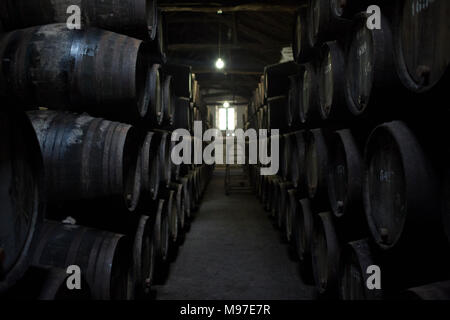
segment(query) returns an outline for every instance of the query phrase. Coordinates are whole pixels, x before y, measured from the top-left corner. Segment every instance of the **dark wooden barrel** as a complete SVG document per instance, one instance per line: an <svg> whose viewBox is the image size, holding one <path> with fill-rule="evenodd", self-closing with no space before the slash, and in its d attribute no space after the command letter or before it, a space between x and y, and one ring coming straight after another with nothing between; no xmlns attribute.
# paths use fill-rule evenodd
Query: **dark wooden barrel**
<svg viewBox="0 0 450 320"><path fill-rule="evenodd" d="M271 180L269 182L269 190L266 209L270 214L272 216L273 216L273 212L275 203L274 197L275 199L276 185L279 181L279 180L278 176L273 176Z"/></svg>
<svg viewBox="0 0 450 320"><path fill-rule="evenodd" d="M30 111L28 115L32 122L38 137L44 159L45 175L45 185L49 203L63 203L68 200L92 199L119 196L123 196L125 206L131 211L135 210L139 202L141 187L141 167L138 163L139 144L140 136L132 126L88 116L56 111Z"/></svg>
<svg viewBox="0 0 450 320"><path fill-rule="evenodd" d="M340 119L350 116L346 106L345 93L345 57L342 47L336 41L323 44L321 48L321 60L318 69L318 88L319 108L321 117L324 121L329 119L334 120Z"/></svg>
<svg viewBox="0 0 450 320"><path fill-rule="evenodd" d="M282 178L286 181L288 181L290 177L291 169L291 154L296 151L295 150L295 145L293 145L293 139L292 134L285 134L280 141L282 158L280 156L281 164L280 162L281 168L281 172Z"/></svg>
<svg viewBox="0 0 450 320"><path fill-rule="evenodd" d="M335 132L330 135L330 139L328 151L329 164L328 187L328 193L331 207L335 216L339 218L345 215L351 215L362 211L362 191L363 161L362 156L352 132L348 129L344 129Z"/></svg>
<svg viewBox="0 0 450 320"><path fill-rule="evenodd" d="M0 18L3 22L5 30L14 30L34 26L55 23L66 23L70 16L67 12L68 8L73 5L77 5L81 8L82 28L92 26L139 38L146 40L151 40L155 38L157 25L157 0L123 0L119 2L108 0L99 2L86 0L77 1L69 0L63 0L55 2L49 1L41 2L22 0L7 0L2 2L0 9Z"/></svg>
<svg viewBox="0 0 450 320"><path fill-rule="evenodd" d="M162 106L163 122L169 126L173 125L175 107L174 103L176 102L175 99L173 86L174 84L173 77L170 75L165 75L163 82L162 89Z"/></svg>
<svg viewBox="0 0 450 320"><path fill-rule="evenodd" d="M304 262L308 261L311 257L311 248L313 235L314 221L313 211L311 209L311 205L309 199L303 199L299 201L293 220L293 238L299 259L300 261Z"/></svg>
<svg viewBox="0 0 450 320"><path fill-rule="evenodd" d="M347 31L351 25L351 21L347 20L342 17L343 12L341 3L346 2L341 0L309 0L307 16L307 36L310 48L324 42L334 40L339 36Z"/></svg>
<svg viewBox="0 0 450 320"><path fill-rule="evenodd" d="M352 40L347 53L347 65L345 75L345 92L347 104L350 112L356 116L360 116L369 113L381 113L381 110L386 110L392 113L397 106L396 102L406 103L401 98L402 91L399 79L395 71L391 28L386 18L382 15L381 23L382 29L377 29L371 30L366 26L367 18L366 14L361 14L355 20L352 35Z"/></svg>
<svg viewBox="0 0 450 320"><path fill-rule="evenodd" d="M30 266L24 275L13 287L9 289L5 296L1 297L7 300L20 301L33 301L37 300L42 301L87 301L92 299L91 290L83 274L81 274L80 284L81 288L76 290L72 290L68 289L67 282L70 276L65 269L45 266L41 267Z"/></svg>
<svg viewBox="0 0 450 320"><path fill-rule="evenodd" d="M305 171L306 147L305 142L304 131L297 131L292 134L293 149L290 156L291 169L290 170L290 176L289 180L293 183L293 187L297 189L300 195L305 194L306 190L306 186L305 182L306 178Z"/></svg>
<svg viewBox="0 0 450 320"><path fill-rule="evenodd" d="M309 198L319 201L323 199L328 199L328 192L327 183L329 166L328 168L328 147L325 138L324 131L321 129L315 129L307 132L306 143L306 179Z"/></svg>
<svg viewBox="0 0 450 320"><path fill-rule="evenodd" d="M289 88L289 76L298 73L300 70L300 65L299 65L292 61L288 62L280 63L268 66L265 67L264 74L264 91L266 99L281 96L287 96Z"/></svg>
<svg viewBox="0 0 450 320"><path fill-rule="evenodd" d="M298 193L296 189L291 189L289 190L288 191L288 199L287 197L288 204L286 210L285 221L284 226L285 224L285 236L288 243L290 243L294 238L293 234L294 234L293 228L294 222L294 218L298 209L299 203L298 197Z"/></svg>
<svg viewBox="0 0 450 320"><path fill-rule="evenodd" d="M195 171L191 171L188 176L189 182L189 189L190 211L190 219L194 218L194 214L197 210L198 209L197 204L197 193L196 186Z"/></svg>
<svg viewBox="0 0 450 320"><path fill-rule="evenodd" d="M367 284L367 280L372 273L367 273L369 267L372 266L377 265L375 256L371 247L369 240L363 239L346 244L343 249L341 265L339 273L339 298L342 300L378 300L383 298L383 291L377 289L369 290ZM381 279L383 282L383 273L381 269Z"/></svg>
<svg viewBox="0 0 450 320"><path fill-rule="evenodd" d="M277 219L279 209L280 193L280 185L282 182L281 178L278 178L277 180L276 178L273 184L273 194L271 204L271 217L275 219ZM274 223L278 223L276 220Z"/></svg>
<svg viewBox="0 0 450 320"><path fill-rule="evenodd" d="M299 74L295 75L289 76L290 86L289 84L288 102L288 106L286 116L287 114L287 123L289 127L297 125L299 121L299 96L300 98L299 91Z"/></svg>
<svg viewBox="0 0 450 320"><path fill-rule="evenodd" d="M163 108L163 87L161 77L161 65L157 64L153 64L150 68L149 74L150 90L150 98L148 107L148 111L146 119L152 125L157 126L161 126L163 122L164 111Z"/></svg>
<svg viewBox="0 0 450 320"><path fill-rule="evenodd" d="M82 301L91 300L91 295L89 285L86 281L82 275L81 290L69 290L67 287L67 281L70 275L67 274L66 270L59 268L39 268L44 269L45 274L39 275L35 274L35 278L43 277L45 279L42 285L41 291L36 299L43 301L72 301L77 300Z"/></svg>
<svg viewBox="0 0 450 320"><path fill-rule="evenodd" d="M181 183L173 183L171 186L175 193L175 198L177 215L178 227L178 232L179 236L182 236L183 231L185 228L186 213L185 204L185 194L183 180L185 178L181 178Z"/></svg>
<svg viewBox="0 0 450 320"><path fill-rule="evenodd" d="M170 228L170 223L166 208L167 207L167 203L166 199L159 199L155 214L154 233L154 241L156 253L156 257L158 262L159 267L167 262L169 255ZM160 269L157 273L161 273Z"/></svg>
<svg viewBox="0 0 450 320"><path fill-rule="evenodd" d="M134 292L134 297L139 298L144 296L150 291L150 287L153 282L155 258L155 250L153 241L153 224L154 222L150 216L140 216L137 220L135 228L130 272L128 286L129 296L130 292Z"/></svg>
<svg viewBox="0 0 450 320"><path fill-rule="evenodd" d="M304 7L299 9L296 14L294 29L293 42L293 48L294 60L298 63L303 63L308 62L315 53L314 47L310 45L308 40L307 23L307 18L308 8Z"/></svg>
<svg viewBox="0 0 450 320"><path fill-rule="evenodd" d="M190 200L191 193L190 189L191 187L190 183L189 176L186 176L181 179L182 186L183 184L184 202L183 200L185 215L185 223L186 227L188 226L190 217L191 217L191 198Z"/></svg>
<svg viewBox="0 0 450 320"><path fill-rule="evenodd" d="M397 2L397 7L395 12L393 25L394 37L395 61L398 74L403 84L410 90L417 92L424 92L434 87L445 74L450 62L450 46L448 40L450 37L450 24L449 20L450 12L450 3L444 0L433 1L402 0Z"/></svg>
<svg viewBox="0 0 450 320"><path fill-rule="evenodd" d="M286 118L285 113L287 109L288 105L288 100L286 96L281 96L277 97L269 98L267 102L268 129L282 129L286 127Z"/></svg>
<svg viewBox="0 0 450 320"><path fill-rule="evenodd" d="M185 65L169 64L164 65L164 73L173 76L174 82L173 87L174 93L177 97L181 97L189 99L192 99L192 71L190 66Z"/></svg>
<svg viewBox="0 0 450 320"><path fill-rule="evenodd" d="M285 229L286 217L286 213L288 210L289 200L289 196L288 191L292 188L292 184L289 182L281 182L279 185L278 204L277 217L276 215L277 221L277 226L283 233Z"/></svg>
<svg viewBox="0 0 450 320"><path fill-rule="evenodd" d="M269 209L268 210L270 200L270 196L272 185L272 181L274 178L274 176L265 176L265 180L263 192L263 197L262 201L264 209L268 211Z"/></svg>
<svg viewBox="0 0 450 320"><path fill-rule="evenodd" d="M170 239L170 243L176 243L178 239L179 230L178 229L179 225L178 216L178 212L176 194L174 190L170 190L166 199L166 203L165 210L167 211L166 214L168 216L169 230Z"/></svg>
<svg viewBox="0 0 450 320"><path fill-rule="evenodd" d="M166 187L170 185L172 176L171 146L172 144L171 140L171 136L169 132L161 131L157 132L159 139L159 158L161 174L160 175L161 180L161 184Z"/></svg>
<svg viewBox="0 0 450 320"><path fill-rule="evenodd" d="M158 154L159 147L158 138L154 132L148 132L141 147L141 181L143 193L143 197L150 197L152 201L157 199L159 192L160 179L161 172L160 163L159 159Z"/></svg>
<svg viewBox="0 0 450 320"><path fill-rule="evenodd" d="M23 276L30 262L30 247L36 240L36 231L43 222L44 212L44 203L42 179L42 171L43 167L39 144L32 126L26 115L17 111L8 111L4 106L0 113L0 201L1 205L0 224L0 293L4 292Z"/></svg>
<svg viewBox="0 0 450 320"><path fill-rule="evenodd" d="M411 288L402 293L399 298L403 300L413 300L420 301L418 300L429 301L446 301L450 300L450 281L441 281L443 282L438 282L418 287Z"/></svg>
<svg viewBox="0 0 450 320"><path fill-rule="evenodd" d="M92 298L96 300L123 300L127 298L127 288L129 261L130 261L129 246L124 236L117 234L79 226L71 225L66 225L55 222L47 221L42 228L39 241L34 244L35 246L33 260L33 265L40 266L52 266L65 269L72 265L76 265L80 267L82 273L91 288Z"/></svg>
<svg viewBox="0 0 450 320"><path fill-rule="evenodd" d="M319 118L319 114L318 84L317 77L317 71L315 65L312 63L307 63L302 66L300 74L299 103L299 115L301 123L312 123Z"/></svg>
<svg viewBox="0 0 450 320"><path fill-rule="evenodd" d="M138 121L146 116L151 95L151 75L146 54L146 49L142 41L99 29L92 28L85 31L68 30L66 24L54 24L15 31L0 35L0 57L5 63L1 64L0 89L0 96L27 107L44 106L51 109L63 109L77 111L87 111L94 116L107 116L111 119L130 122Z"/></svg>
<svg viewBox="0 0 450 320"><path fill-rule="evenodd" d="M433 243L434 247L440 242L434 243L433 239L438 239L441 232L439 209L439 195L436 174L421 145L412 131L402 122L396 121L378 126L372 133L366 145L364 160L365 164L365 173L363 179L363 198L366 216L372 236L379 247L386 250L398 246L403 248L414 247L413 243L419 243L422 247L423 243Z"/></svg>
<svg viewBox="0 0 450 320"><path fill-rule="evenodd" d="M326 294L332 296L334 296L337 290L337 285L341 254L341 250L339 241L334 224L333 217L329 211L318 215L314 223L314 228L312 242L312 256L313 272L316 286L320 294Z"/></svg>
<svg viewBox="0 0 450 320"><path fill-rule="evenodd" d="M189 98L181 97L177 97L176 100L176 106L174 114L173 128L176 129L185 129L189 131L192 129L190 121L190 114L191 110L190 106L190 102Z"/></svg>
<svg viewBox="0 0 450 320"><path fill-rule="evenodd" d="M167 64L167 59L166 50L167 52L166 44L166 40L164 30L164 16L160 9L158 9L157 16L157 25L156 36L154 40L149 43L149 48L150 56L151 60L155 61L161 64Z"/></svg>

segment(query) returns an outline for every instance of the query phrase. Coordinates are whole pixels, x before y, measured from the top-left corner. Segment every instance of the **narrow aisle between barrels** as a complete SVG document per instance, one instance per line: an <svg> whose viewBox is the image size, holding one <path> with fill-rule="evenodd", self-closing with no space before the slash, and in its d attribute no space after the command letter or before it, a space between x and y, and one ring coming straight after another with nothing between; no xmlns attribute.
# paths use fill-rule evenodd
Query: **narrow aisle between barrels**
<svg viewBox="0 0 450 320"><path fill-rule="evenodd" d="M161 300L180 299L196 300L209 299L280 299L290 300L305 299L314 299L316 295L314 288L304 284L301 278L297 263L290 258L288 246L282 243L279 233L274 227L254 194L241 192L226 196L224 189L224 169L217 169L207 189L202 203L184 243L180 248L175 262L170 266L170 270L166 283L156 288L157 292L156 298Z"/></svg>

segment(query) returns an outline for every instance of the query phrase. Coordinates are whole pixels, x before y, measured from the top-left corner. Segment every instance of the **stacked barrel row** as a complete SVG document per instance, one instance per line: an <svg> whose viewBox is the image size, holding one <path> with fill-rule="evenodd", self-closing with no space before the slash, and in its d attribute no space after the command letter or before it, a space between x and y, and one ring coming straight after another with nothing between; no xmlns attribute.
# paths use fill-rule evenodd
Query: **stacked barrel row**
<svg viewBox="0 0 450 320"><path fill-rule="evenodd" d="M260 166L251 167L255 190L299 262L306 281L314 284L324 297L347 299L385 299L394 298L449 299L449 214L449 150L443 141L448 134L446 123L449 118L449 109L446 101L450 52L447 41L449 28L448 16L450 5L445 1L426 2L409 0L387 1L326 1L314 0L306 3L298 13L294 36L294 49L296 61L267 67L264 79L264 94L259 94L252 101L262 115L248 115L248 119L264 119L246 123L248 127L280 129L280 136L275 138L280 141L280 172L275 176L259 176ZM364 9L375 2L381 10L381 29L368 29L369 16Z"/></svg>
<svg viewBox="0 0 450 320"><path fill-rule="evenodd" d="M173 164L170 154L176 142L172 140L172 131L179 128L192 131L196 110L200 107L199 90L189 67L165 64L163 23L154 0L103 1L101 5L91 1L78 2L81 15L81 30L73 29L66 23L73 1L43 4L31 1L9 1L2 1L0 12L2 31L0 35L0 96L4 105L0 118L2 130L0 184L1 196L0 275L0 294L8 298L27 299L129 299L150 297L151 285L162 281L198 205L212 169L203 165ZM82 290L69 290L65 281L78 267L81 271Z"/></svg>

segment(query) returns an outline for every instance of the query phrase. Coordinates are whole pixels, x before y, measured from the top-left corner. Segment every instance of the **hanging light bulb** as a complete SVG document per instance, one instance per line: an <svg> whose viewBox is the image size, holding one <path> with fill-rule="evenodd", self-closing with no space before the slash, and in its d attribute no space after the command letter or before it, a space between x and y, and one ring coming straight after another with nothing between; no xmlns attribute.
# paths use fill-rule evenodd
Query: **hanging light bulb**
<svg viewBox="0 0 450 320"><path fill-rule="evenodd" d="M223 106L225 107L223 108L229 108L230 106L229 102L224 102Z"/></svg>
<svg viewBox="0 0 450 320"><path fill-rule="evenodd" d="M225 66L225 62L220 58L219 57L215 64L216 68L220 70L222 70Z"/></svg>

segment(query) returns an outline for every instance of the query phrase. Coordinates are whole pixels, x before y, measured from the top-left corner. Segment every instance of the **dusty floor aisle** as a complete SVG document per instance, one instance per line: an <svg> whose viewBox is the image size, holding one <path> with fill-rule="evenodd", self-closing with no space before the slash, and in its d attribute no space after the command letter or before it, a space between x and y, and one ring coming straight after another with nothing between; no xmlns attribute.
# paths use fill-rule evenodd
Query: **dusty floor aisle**
<svg viewBox="0 0 450 320"><path fill-rule="evenodd" d="M200 300L205 299L311 299L315 297L315 291L313 287L305 285L300 276L297 263L289 258L288 247L281 242L279 232L275 230L254 194L233 194L227 197L224 192L224 170L217 169L207 189L203 201L184 243L179 249L178 257L170 267L170 271L166 284L157 288L156 298L161 300L176 299Z"/></svg>

